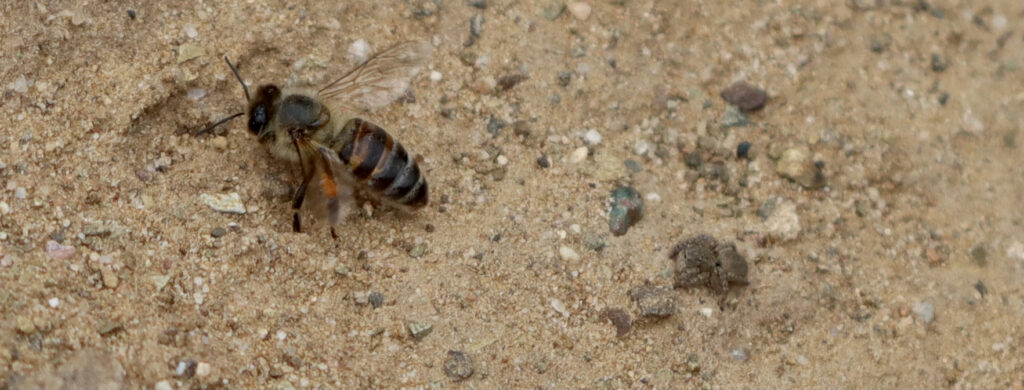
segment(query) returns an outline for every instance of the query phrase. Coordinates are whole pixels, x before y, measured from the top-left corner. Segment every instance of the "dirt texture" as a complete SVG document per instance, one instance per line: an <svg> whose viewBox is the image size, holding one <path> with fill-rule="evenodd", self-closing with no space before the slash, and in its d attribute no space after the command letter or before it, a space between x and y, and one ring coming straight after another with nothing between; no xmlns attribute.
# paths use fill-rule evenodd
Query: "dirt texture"
<svg viewBox="0 0 1024 390"><path fill-rule="evenodd" d="M611 0L197 1L54 1L0 1L0 389L60 388L149 389L258 388L1024 388L1024 72L1024 4L1014 0L681 1ZM431 61L400 101L364 117L382 126L416 156L431 185L431 205L409 216L366 198L331 238L325 222L311 219L305 232L293 233L289 198L298 184L298 168L273 160L238 119L198 136L193 132L246 107L242 90L221 57L230 57L249 84L323 85L359 63L366 55L414 38L434 45ZM747 285L728 289L727 298L711 287L665 289L674 285L673 246L703 233L730 244L748 261ZM629 185L642 196L643 210L611 210L613 190ZM209 199L234 193L243 206L231 213L212 210ZM656 293L657 297L634 301L628 292L643 285Z"/></svg>

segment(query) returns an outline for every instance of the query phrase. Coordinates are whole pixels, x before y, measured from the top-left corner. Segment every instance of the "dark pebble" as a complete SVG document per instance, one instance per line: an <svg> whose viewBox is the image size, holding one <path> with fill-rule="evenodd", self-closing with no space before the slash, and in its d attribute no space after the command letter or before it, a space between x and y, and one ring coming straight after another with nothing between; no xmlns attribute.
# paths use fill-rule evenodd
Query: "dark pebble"
<svg viewBox="0 0 1024 390"><path fill-rule="evenodd" d="M444 363L444 370L447 375L457 381L465 380L474 374L473 362L470 356L462 351L454 350L450 350L448 353L449 357Z"/></svg>
<svg viewBox="0 0 1024 390"><path fill-rule="evenodd" d="M135 20L136 18L136 12L133 10L129 9L128 11L127 9L127 14L131 20Z"/></svg>
<svg viewBox="0 0 1024 390"><path fill-rule="evenodd" d="M939 95L938 100L939 104L944 106L947 103L950 96L948 93L943 92Z"/></svg>
<svg viewBox="0 0 1024 390"><path fill-rule="evenodd" d="M489 6L487 0L469 0L468 3L471 6L480 9L485 9Z"/></svg>
<svg viewBox="0 0 1024 390"><path fill-rule="evenodd" d="M629 229L643 218L644 212L644 204L641 196L634 188L627 186L616 188L611 194L611 202L612 206L609 212L609 227L613 235L620 236L626 234Z"/></svg>
<svg viewBox="0 0 1024 390"><path fill-rule="evenodd" d="M227 230L221 227L216 227L211 230L211 236L215 238L219 238L224 236L227 234Z"/></svg>
<svg viewBox="0 0 1024 390"><path fill-rule="evenodd" d="M501 119L492 116L489 120L487 126L487 130L493 137L497 137L499 134L501 129L507 126L507 122Z"/></svg>
<svg viewBox="0 0 1024 390"><path fill-rule="evenodd" d="M572 73L568 71L559 71L557 76L558 82L562 87L567 87L570 83L572 79Z"/></svg>
<svg viewBox="0 0 1024 390"><path fill-rule="evenodd" d="M931 54L931 69L935 72L942 72L947 69L948 65L946 59L942 56L938 54Z"/></svg>
<svg viewBox="0 0 1024 390"><path fill-rule="evenodd" d="M542 168L549 168L550 166L550 161L547 155L546 154L542 154L539 158L538 156L537 162L538 166Z"/></svg>
<svg viewBox="0 0 1024 390"><path fill-rule="evenodd" d="M988 294L988 289L986 285L980 280L978 280L974 287L982 296L983 297Z"/></svg>
<svg viewBox="0 0 1024 390"><path fill-rule="evenodd" d="M750 142L744 141L738 144L736 154L738 158L743 159L747 159L751 146Z"/></svg>
<svg viewBox="0 0 1024 390"><path fill-rule="evenodd" d="M988 251L985 244L978 244L969 250L969 254L976 265L983 266L987 265L987 259Z"/></svg>
<svg viewBox="0 0 1024 390"><path fill-rule="evenodd" d="M532 132L527 121L523 120L518 120L513 123L513 131L516 136L526 138L531 136Z"/></svg>
<svg viewBox="0 0 1024 390"><path fill-rule="evenodd" d="M470 30L471 36L470 40L473 41L481 36L484 20L483 15L479 13L473 15L470 19Z"/></svg>
<svg viewBox="0 0 1024 390"><path fill-rule="evenodd" d="M684 161L687 166L691 168L697 168L704 163L700 152L695 151L692 151L684 153Z"/></svg>
<svg viewBox="0 0 1024 390"><path fill-rule="evenodd" d="M630 315L620 308L610 308L603 311L603 316L611 321L616 329L616 335L621 338L629 333L631 329L632 321Z"/></svg>
<svg viewBox="0 0 1024 390"><path fill-rule="evenodd" d="M378 308L382 306L384 298L382 294L378 292L371 292L368 297L369 302L373 308Z"/></svg>
<svg viewBox="0 0 1024 390"><path fill-rule="evenodd" d="M504 91L509 90L521 83L528 78L524 75L520 74L512 74L500 77L497 81L497 85L500 90Z"/></svg>
<svg viewBox="0 0 1024 390"><path fill-rule="evenodd" d="M722 98L731 104L735 105L744 111L752 111L757 110L763 107L766 101L767 96L765 91L744 81L740 81L733 84L721 93Z"/></svg>

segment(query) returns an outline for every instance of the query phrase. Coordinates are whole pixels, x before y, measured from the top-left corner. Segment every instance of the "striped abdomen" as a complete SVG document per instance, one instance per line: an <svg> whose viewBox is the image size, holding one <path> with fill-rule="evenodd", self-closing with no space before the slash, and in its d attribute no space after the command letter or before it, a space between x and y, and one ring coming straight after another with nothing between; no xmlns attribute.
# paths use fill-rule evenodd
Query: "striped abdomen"
<svg viewBox="0 0 1024 390"><path fill-rule="evenodd" d="M349 166L350 171L357 180L363 183L374 192L391 201L404 205L417 208L426 205L428 200L428 186L417 164L409 155L401 144L397 142L385 131L378 126L356 117L345 124L344 131L353 134L353 138L338 153L340 159Z"/></svg>

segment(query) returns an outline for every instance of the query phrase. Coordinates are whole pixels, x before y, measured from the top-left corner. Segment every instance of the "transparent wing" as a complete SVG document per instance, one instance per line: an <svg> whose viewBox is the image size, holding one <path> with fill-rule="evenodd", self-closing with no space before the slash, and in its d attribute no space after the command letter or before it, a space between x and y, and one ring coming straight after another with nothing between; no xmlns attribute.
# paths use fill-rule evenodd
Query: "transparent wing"
<svg viewBox="0 0 1024 390"><path fill-rule="evenodd" d="M369 110L374 110L390 103L402 95L408 88L411 78L419 72L429 59L432 49L428 43L420 41L408 41L396 45L377 54L338 79L328 84L319 91L319 96L336 106Z"/></svg>
<svg viewBox="0 0 1024 390"><path fill-rule="evenodd" d="M319 214L325 211L331 225L338 225L352 209L353 199L351 187L343 175L346 168L334 152L328 148L314 141L307 139L301 139L296 142L301 157L311 171L314 182L310 189L312 195L311 200L314 205L315 212Z"/></svg>

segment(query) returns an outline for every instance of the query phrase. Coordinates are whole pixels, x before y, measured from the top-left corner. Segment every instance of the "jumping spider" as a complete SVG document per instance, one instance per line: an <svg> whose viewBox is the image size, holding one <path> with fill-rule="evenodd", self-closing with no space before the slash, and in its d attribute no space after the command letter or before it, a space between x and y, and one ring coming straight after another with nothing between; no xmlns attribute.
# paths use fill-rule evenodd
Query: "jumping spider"
<svg viewBox="0 0 1024 390"><path fill-rule="evenodd" d="M748 266L745 258L737 252L735 245L731 243L721 243L711 236L707 235L700 235L688 239L676 245L669 256L675 261L675 287L693 287L704 286L722 295L722 303L729 290L730 285L742 286L747 285Z"/></svg>

